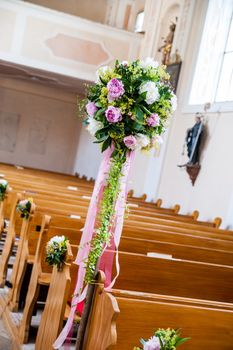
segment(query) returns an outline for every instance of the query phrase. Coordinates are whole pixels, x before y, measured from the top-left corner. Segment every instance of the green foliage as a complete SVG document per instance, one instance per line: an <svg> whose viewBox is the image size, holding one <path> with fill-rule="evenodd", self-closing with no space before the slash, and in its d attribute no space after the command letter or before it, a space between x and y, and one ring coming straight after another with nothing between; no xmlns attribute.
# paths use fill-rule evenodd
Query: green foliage
<svg viewBox="0 0 233 350"><path fill-rule="evenodd" d="M111 160L111 165L109 175L106 186L104 190L103 197L101 204L99 219L99 228L96 229L94 237L90 243L90 252L88 258L86 262L86 268L85 283L92 283L96 267L105 245L109 244L111 236L110 231L112 216L114 212L114 208L117 197L119 190L119 182L121 175L122 167L125 162L126 158L124 153L118 152L116 150Z"/></svg>
<svg viewBox="0 0 233 350"><path fill-rule="evenodd" d="M153 337L151 339L157 338L157 342L158 340L160 344L160 350L176 350L178 346L179 346L191 338L181 338L180 335L180 329L174 330L176 329L172 329L168 328L166 329L159 329L155 332ZM147 344L148 341L146 341L143 339L139 340L143 346ZM140 348L136 347L135 346L133 350L143 350Z"/></svg>
<svg viewBox="0 0 233 350"><path fill-rule="evenodd" d="M181 338L180 335L180 330L176 330L168 328L169 329L159 329L155 332L155 336L156 336L159 338L161 346L161 350L174 350L180 345L185 342L191 338Z"/></svg>
<svg viewBox="0 0 233 350"><path fill-rule="evenodd" d="M30 199L23 200L19 202L16 208L17 212L19 212L21 217L27 220L28 220L30 215L31 207L33 200L32 198L28 198Z"/></svg>
<svg viewBox="0 0 233 350"><path fill-rule="evenodd" d="M4 200L6 193L8 185L8 182L5 180L1 180L0 185L0 202Z"/></svg>

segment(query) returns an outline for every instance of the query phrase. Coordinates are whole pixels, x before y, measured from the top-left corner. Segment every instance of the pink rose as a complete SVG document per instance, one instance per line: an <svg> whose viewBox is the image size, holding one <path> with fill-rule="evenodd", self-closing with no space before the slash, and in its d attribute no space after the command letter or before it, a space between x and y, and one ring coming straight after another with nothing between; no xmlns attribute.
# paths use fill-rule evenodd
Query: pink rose
<svg viewBox="0 0 233 350"><path fill-rule="evenodd" d="M93 117L95 113L98 109L94 102L89 101L86 106L86 110L89 116Z"/></svg>
<svg viewBox="0 0 233 350"><path fill-rule="evenodd" d="M159 114L154 113L150 115L147 119L147 121L146 119L148 125L152 127L154 127L158 125L159 125L160 119L158 115Z"/></svg>
<svg viewBox="0 0 233 350"><path fill-rule="evenodd" d="M113 106L109 106L107 110L105 112L106 119L111 123L116 123L122 120L122 117L120 108L117 108Z"/></svg>
<svg viewBox="0 0 233 350"><path fill-rule="evenodd" d="M136 138L132 135L128 135L130 136L126 136L123 141L124 141L125 146L129 149L132 150L134 150L137 142Z"/></svg>
<svg viewBox="0 0 233 350"><path fill-rule="evenodd" d="M111 102L117 99L124 94L124 87L123 83L119 80L115 78L114 78L110 80L107 85L108 93L108 98L109 102Z"/></svg>

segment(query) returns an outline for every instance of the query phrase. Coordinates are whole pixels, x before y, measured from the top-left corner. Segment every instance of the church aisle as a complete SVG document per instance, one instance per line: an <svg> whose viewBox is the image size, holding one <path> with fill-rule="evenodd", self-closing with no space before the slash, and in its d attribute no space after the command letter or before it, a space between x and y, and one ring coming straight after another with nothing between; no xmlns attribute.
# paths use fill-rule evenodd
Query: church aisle
<svg viewBox="0 0 233 350"><path fill-rule="evenodd" d="M10 336L7 331L4 325L2 320L0 318L0 350L12 350L12 342Z"/></svg>

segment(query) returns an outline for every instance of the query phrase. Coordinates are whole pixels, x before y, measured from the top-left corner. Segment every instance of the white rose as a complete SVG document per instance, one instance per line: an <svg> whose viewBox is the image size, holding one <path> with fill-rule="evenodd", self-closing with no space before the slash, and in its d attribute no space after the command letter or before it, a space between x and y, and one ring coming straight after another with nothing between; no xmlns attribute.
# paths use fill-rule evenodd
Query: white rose
<svg viewBox="0 0 233 350"><path fill-rule="evenodd" d="M177 108L177 96L173 93L172 92L172 97L170 101L173 113Z"/></svg>
<svg viewBox="0 0 233 350"><path fill-rule="evenodd" d="M154 103L155 101L159 99L160 96L159 93L158 89L155 83L151 81L149 81L142 84L139 89L139 93L141 94L145 92L146 92L146 98L145 100L149 105Z"/></svg>
<svg viewBox="0 0 233 350"><path fill-rule="evenodd" d="M100 78L99 77L105 74L108 70L111 71L111 68L108 66L103 66L99 68L96 72L96 79L95 83L99 83L100 82Z"/></svg>
<svg viewBox="0 0 233 350"><path fill-rule="evenodd" d="M0 185L7 186L8 184L8 182L4 179L0 179Z"/></svg>
<svg viewBox="0 0 233 350"><path fill-rule="evenodd" d="M151 57L147 57L146 59L140 61L140 66L144 69L151 68L149 67L156 68L159 66L159 63L152 58Z"/></svg>
<svg viewBox="0 0 233 350"><path fill-rule="evenodd" d="M135 148L138 149L144 148L148 146L150 142L150 140L148 136L143 134L137 134L135 137L137 141Z"/></svg>
<svg viewBox="0 0 233 350"><path fill-rule="evenodd" d="M103 128L103 124L101 122L97 121L93 118L89 118L88 120L88 124L87 129L93 137L97 131L102 128Z"/></svg>

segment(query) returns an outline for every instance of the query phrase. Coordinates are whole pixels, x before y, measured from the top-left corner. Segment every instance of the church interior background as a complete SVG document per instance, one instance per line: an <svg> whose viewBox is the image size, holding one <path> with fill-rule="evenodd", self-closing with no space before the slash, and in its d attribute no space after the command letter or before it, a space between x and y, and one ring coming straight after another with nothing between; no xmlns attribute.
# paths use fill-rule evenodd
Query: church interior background
<svg viewBox="0 0 233 350"><path fill-rule="evenodd" d="M0 163L74 175L79 179L96 180L103 155L84 125L78 102L86 96L86 85L94 83L97 79L96 72L102 66L113 65L115 60L124 61L151 58L166 66L171 76L171 83L177 96L178 103L177 108L168 125L160 145L146 152L136 152L130 175L129 188L137 198L146 198L146 202L155 202L161 198L163 207L167 209L179 204L179 214L192 215L197 209L199 213L198 220L211 224L216 217L221 217L221 229L233 230L233 165L231 153L233 149L233 0L25 0L0 0Z"/></svg>

